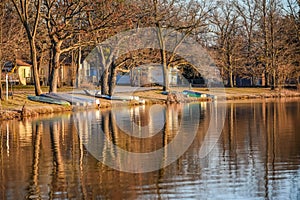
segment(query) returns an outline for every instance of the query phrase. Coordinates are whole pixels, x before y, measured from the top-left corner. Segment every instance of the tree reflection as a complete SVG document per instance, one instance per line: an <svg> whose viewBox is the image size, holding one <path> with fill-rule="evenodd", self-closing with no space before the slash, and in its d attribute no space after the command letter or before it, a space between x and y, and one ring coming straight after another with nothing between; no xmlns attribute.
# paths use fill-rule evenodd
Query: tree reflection
<svg viewBox="0 0 300 200"><path fill-rule="evenodd" d="M297 144L299 141L299 136L295 141L290 137L299 126L297 123L292 123L295 117L299 117L299 113L295 112L295 106L291 107L288 105L295 105L291 103L279 101L275 102L272 101L268 102L264 101L260 103L230 103L228 107L228 113L227 122L223 130L223 152L227 152L231 153L229 158L227 154L223 154L224 158L226 158L228 163L230 173L236 173L237 177L251 180L252 185L257 185L257 189L263 198L270 199L274 195L274 191L278 190L282 187L279 174L276 165L288 162L287 159L291 154L295 154L297 150L300 150ZM251 173L246 173L241 166L244 166L244 164ZM294 164L286 165L287 171ZM234 168L229 167L234 164ZM298 109L299 103L296 109Z"/></svg>
<svg viewBox="0 0 300 200"><path fill-rule="evenodd" d="M35 126L36 127L35 131L36 135L32 137L33 139L33 153L32 170L31 174L32 176L31 178L32 182L30 183L29 190L29 194L28 198L36 197L37 198L41 198L41 195L39 183L39 168L40 156L41 138L42 136L41 125L40 123L36 123Z"/></svg>
<svg viewBox="0 0 300 200"><path fill-rule="evenodd" d="M114 110L84 111L69 115L20 121L0 122L0 199L47 198L111 199L164 198L190 197L209 198L219 194L226 198L228 194L236 197L265 198L283 197L292 190L288 187L297 186L296 180L299 175L300 159L300 136L297 132L300 128L300 102L271 102L263 101L254 103L228 103L226 122L219 142L208 156L204 159L200 159L199 150L206 135L212 110L210 103L200 104L200 122L197 135L192 146L177 161L166 167L153 172L140 174L133 174L117 171L99 162L87 148L86 144L101 144L95 150L104 159L113 161L122 168L122 161L136 163L121 154L116 150L116 146L131 152L150 152L160 148L164 149L163 155L156 162L163 163L169 154L165 148L176 136L178 130L185 122L191 120L185 115L194 108L187 105L176 105L164 106L162 110L163 116L155 112L159 110L152 110L147 107L130 108ZM149 138L139 138L126 132L132 129L133 124L143 125L144 129L136 129L137 135L143 135L146 129L150 134L152 130L159 130ZM164 122L162 128L157 124L162 118Z"/></svg>

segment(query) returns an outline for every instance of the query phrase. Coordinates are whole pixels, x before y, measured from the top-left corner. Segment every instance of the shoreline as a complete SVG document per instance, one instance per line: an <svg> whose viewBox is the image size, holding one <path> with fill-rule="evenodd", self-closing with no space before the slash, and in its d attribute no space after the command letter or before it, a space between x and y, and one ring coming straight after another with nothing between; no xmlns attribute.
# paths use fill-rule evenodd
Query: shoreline
<svg viewBox="0 0 300 200"><path fill-rule="evenodd" d="M99 99L101 103L99 107L95 106L62 106L53 104L49 104L34 102L27 100L28 91L27 93L21 92L12 99L8 101L5 105L0 104L0 121L14 120L22 120L23 118L27 118L38 117L43 115L56 114L70 112L75 112L83 110L104 109L110 108L113 106L133 106L142 105L138 102L132 101L128 102L113 100L102 99L102 98ZM236 102L250 102L253 100L257 101L266 100L286 99L290 99L300 97L300 92L291 90L273 91L265 89L260 89L260 91L255 91L255 89L249 91L241 89L226 89L225 93L225 97L220 99L216 99L217 101ZM150 90L146 91L139 91L134 93L135 96L139 96L140 98L145 100L145 105L158 104L168 104L167 99L167 95L161 94L161 90ZM196 102L206 102L211 101L211 98L202 97L200 98L189 98L183 103ZM210 94L207 89L203 89L193 88L194 91L203 93Z"/></svg>

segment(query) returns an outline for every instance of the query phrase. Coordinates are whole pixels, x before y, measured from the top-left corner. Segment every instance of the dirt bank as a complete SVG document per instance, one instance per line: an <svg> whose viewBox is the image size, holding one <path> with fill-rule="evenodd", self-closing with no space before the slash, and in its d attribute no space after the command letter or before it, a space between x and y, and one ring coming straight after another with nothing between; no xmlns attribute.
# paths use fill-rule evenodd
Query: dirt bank
<svg viewBox="0 0 300 200"><path fill-rule="evenodd" d="M40 115L42 115L54 113L61 113L73 111L71 106L66 107L54 105L46 105L32 106L28 106L24 105L26 106L22 109L13 109L1 110L0 113L0 120L23 119L21 118L30 117L36 117Z"/></svg>

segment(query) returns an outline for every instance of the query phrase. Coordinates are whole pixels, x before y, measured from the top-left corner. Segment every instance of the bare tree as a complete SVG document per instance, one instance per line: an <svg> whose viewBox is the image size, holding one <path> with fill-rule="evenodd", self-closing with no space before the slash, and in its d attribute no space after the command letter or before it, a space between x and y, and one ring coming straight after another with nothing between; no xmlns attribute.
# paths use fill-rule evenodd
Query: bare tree
<svg viewBox="0 0 300 200"><path fill-rule="evenodd" d="M179 1L175 0L169 1L165 1L153 0L152 5L153 3L153 15L152 19L154 24L156 28L157 37L160 49L161 63L163 70L163 90L168 92L169 88L168 72L173 63L176 56L176 51L182 43L186 38L192 35L200 35L204 27L207 27L207 21L209 14L215 7L211 4L206 1ZM169 34L164 31L169 29L173 29L178 32L182 33L181 37L176 39L173 49L171 54L167 52L166 47L166 38L170 37L171 31Z"/></svg>
<svg viewBox="0 0 300 200"><path fill-rule="evenodd" d="M292 18L293 22L292 24L294 29L297 31L297 35L299 42L300 40L300 0L287 0L287 6L288 8L286 9L288 14Z"/></svg>
<svg viewBox="0 0 300 200"><path fill-rule="evenodd" d="M109 93L109 86L108 81L109 83L109 77L110 71L113 66L116 59L117 54L117 49L109 48L110 47L105 48L104 46L98 46L95 48L97 48L101 65L102 65L102 73L103 71L101 78L101 94L108 95Z"/></svg>
<svg viewBox="0 0 300 200"><path fill-rule="evenodd" d="M154 12L154 17L158 40L159 42L161 58L161 62L163 70L163 78L164 76L163 83L163 89L164 91L168 91L169 89L169 84L167 60L166 52L165 41L163 37L162 28L162 23L160 18L158 9L159 5L158 4L158 0L153 0Z"/></svg>
<svg viewBox="0 0 300 200"><path fill-rule="evenodd" d="M133 2L129 1L121 2L112 0L112 3L106 2L104 3L110 4L104 7L100 4L95 4L94 7L99 9L95 10L89 18L89 23L94 31L92 35L93 36L92 40L94 40L96 44L96 54L98 58L98 62L97 64L100 68L100 76L101 93L107 95L112 95L116 80L117 73L116 70L121 66L130 58L122 57L122 59L118 59L119 55L119 48L121 43L128 36L122 36L122 34L116 35L119 33L133 29L139 26L141 18L141 14L144 10ZM110 44L102 43L108 39L112 43L108 43ZM104 10L100 13L99 10Z"/></svg>
<svg viewBox="0 0 300 200"><path fill-rule="evenodd" d="M59 84L59 74L61 54L68 52L76 48L78 48L78 44L72 44L72 42L69 42L76 35L80 33L80 27L74 23L77 21L80 21L86 10L87 4L85 1L77 0L79 1L71 1L65 0L61 1L55 0L45 0L44 3L46 9L45 18L46 19L48 32L51 43L51 47L52 55L50 69L50 83L49 92L56 92ZM64 44L68 41L68 45Z"/></svg>
<svg viewBox="0 0 300 200"><path fill-rule="evenodd" d="M211 21L214 26L212 27L212 31L216 36L216 48L215 46L216 52L215 58L219 65L224 70L227 75L228 81L228 86L234 87L235 83L234 77L236 72L236 68L237 66L236 62L239 57L237 55L240 50L240 44L239 37L240 32L239 16L232 5L227 2L219 2L219 6L214 13Z"/></svg>
<svg viewBox="0 0 300 200"><path fill-rule="evenodd" d="M263 54L261 61L262 61L264 68L263 77L263 81L262 81L264 86L272 86L272 88L275 88L277 84L276 73L277 75L277 68L278 66L276 60L276 56L277 52L275 47L276 37L275 37L277 29L276 24L281 13L280 12L281 6L279 0L272 0L268 1L266 0L262 0L259 5L260 11L261 23L260 21L262 42L263 46L261 46Z"/></svg>
<svg viewBox="0 0 300 200"><path fill-rule="evenodd" d="M121 24L125 21L123 19L125 15L124 10L125 10L124 6L125 2L113 1L115 0L107 1L88 1L84 0L72 1L45 0L46 12L46 18L49 35L51 41L53 54L51 70L50 92L56 92L58 84L58 80L61 55L73 50L78 50L78 63L77 70L80 64L81 60L82 47L83 48L88 45L94 46L109 37L113 35L120 30L120 23L124 28L127 24ZM109 77L105 70L104 77ZM78 79L76 84L79 84Z"/></svg>
<svg viewBox="0 0 300 200"><path fill-rule="evenodd" d="M239 43L242 46L240 54L240 59L242 60L241 65L239 71L242 76L249 77L251 81L251 85L253 85L255 80L261 75L260 68L258 64L259 54L256 46L257 40L255 35L259 29L258 24L258 9L259 5L256 0L240 0L233 3L239 16L242 30L243 43Z"/></svg>
<svg viewBox="0 0 300 200"><path fill-rule="evenodd" d="M24 0L16 1L18 0L11 0L17 12L21 22L25 28L30 48L30 51L33 69L33 76L35 88L35 94L39 96L42 92L40 85L37 56L36 41L37 29L40 22L41 4L41 0L28 1Z"/></svg>
<svg viewBox="0 0 300 200"><path fill-rule="evenodd" d="M300 0L287 0L287 5L288 3L287 9L287 13L290 26L285 30L290 30L290 34L288 35L297 35L294 37L290 38L289 42L293 44L291 45L295 45L295 47L291 53L292 57L290 61L294 70L293 76L295 77L299 85L300 77L300 65L299 61L300 55L300 9Z"/></svg>

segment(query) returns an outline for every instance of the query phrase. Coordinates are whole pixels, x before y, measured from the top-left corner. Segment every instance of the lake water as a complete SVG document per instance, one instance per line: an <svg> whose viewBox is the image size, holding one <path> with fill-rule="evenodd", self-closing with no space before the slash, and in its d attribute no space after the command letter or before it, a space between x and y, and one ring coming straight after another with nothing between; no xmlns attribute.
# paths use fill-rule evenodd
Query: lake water
<svg viewBox="0 0 300 200"><path fill-rule="evenodd" d="M113 108L112 110L88 111L47 116L36 119L18 121L0 122L0 199L180 199L300 199L300 99L283 100L230 103L225 104L209 103L162 106L142 106L131 108ZM223 130L219 133L212 130L221 125Z"/></svg>

